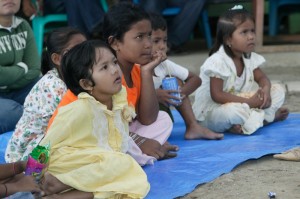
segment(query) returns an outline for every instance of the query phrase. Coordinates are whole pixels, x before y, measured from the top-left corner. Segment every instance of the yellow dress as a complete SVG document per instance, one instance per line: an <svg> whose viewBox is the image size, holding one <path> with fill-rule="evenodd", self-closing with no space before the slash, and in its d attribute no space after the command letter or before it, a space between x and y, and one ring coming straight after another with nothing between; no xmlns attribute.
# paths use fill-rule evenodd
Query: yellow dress
<svg viewBox="0 0 300 199"><path fill-rule="evenodd" d="M144 198L149 191L150 187L146 175L143 170L135 160L126 153L130 147L128 143L128 122L131 118L127 101L126 91L123 87L120 92L113 96L113 111L107 110L106 106L97 101L87 93L82 93L78 95L78 100L70 104L60 108L45 138L41 141L40 145L45 145L50 143L51 149L50 159L48 171L63 183L81 191L89 192L93 192L95 198Z"/></svg>

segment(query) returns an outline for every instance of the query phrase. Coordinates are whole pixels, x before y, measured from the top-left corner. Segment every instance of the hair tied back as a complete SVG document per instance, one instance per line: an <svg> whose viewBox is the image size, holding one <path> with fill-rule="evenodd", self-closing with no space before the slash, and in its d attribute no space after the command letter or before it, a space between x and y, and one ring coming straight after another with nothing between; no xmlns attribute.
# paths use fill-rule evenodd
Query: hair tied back
<svg viewBox="0 0 300 199"><path fill-rule="evenodd" d="M236 5L229 10L242 10L243 8L243 6L241 5Z"/></svg>

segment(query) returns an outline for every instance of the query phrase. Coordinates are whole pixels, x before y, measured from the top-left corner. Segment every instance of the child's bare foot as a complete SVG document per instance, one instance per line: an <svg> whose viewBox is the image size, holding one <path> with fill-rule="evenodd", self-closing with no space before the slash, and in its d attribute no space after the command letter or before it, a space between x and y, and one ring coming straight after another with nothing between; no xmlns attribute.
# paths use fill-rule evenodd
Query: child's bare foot
<svg viewBox="0 0 300 199"><path fill-rule="evenodd" d="M66 190L70 188L70 187L66 185L61 182L55 177L49 173L47 172L46 172L43 177L40 183L41 185L41 187L45 195L50 195L54 194L59 193Z"/></svg>
<svg viewBox="0 0 300 199"><path fill-rule="evenodd" d="M196 122L188 127L187 128L185 134L185 139L189 140L196 139L208 139L212 140L217 139L223 139L224 135L220 133L216 133L212 131L207 128L201 126Z"/></svg>
<svg viewBox="0 0 300 199"><path fill-rule="evenodd" d="M228 131L235 134L243 134L242 128L240 124L234 124L236 125L232 125L232 126Z"/></svg>
<svg viewBox="0 0 300 199"><path fill-rule="evenodd" d="M278 109L275 114L275 118L273 122L281 121L285 120L288 116L289 114L289 110L286 108L285 108L282 107Z"/></svg>

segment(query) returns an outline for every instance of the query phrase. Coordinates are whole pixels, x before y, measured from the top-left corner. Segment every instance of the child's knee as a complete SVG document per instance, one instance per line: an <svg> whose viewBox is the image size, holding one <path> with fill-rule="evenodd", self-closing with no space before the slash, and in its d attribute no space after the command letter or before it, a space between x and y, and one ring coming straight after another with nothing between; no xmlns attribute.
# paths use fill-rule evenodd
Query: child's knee
<svg viewBox="0 0 300 199"><path fill-rule="evenodd" d="M169 134L168 136L170 135L173 127L173 123L169 115L164 111L159 111L159 113L157 119L158 123L160 124L160 128L163 130L164 134Z"/></svg>

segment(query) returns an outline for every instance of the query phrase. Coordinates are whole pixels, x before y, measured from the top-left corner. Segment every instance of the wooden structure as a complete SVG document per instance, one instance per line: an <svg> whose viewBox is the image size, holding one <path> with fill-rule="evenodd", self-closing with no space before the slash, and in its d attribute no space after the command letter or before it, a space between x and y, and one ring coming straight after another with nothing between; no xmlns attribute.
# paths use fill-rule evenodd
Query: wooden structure
<svg viewBox="0 0 300 199"><path fill-rule="evenodd" d="M277 45L263 45L263 39L264 11L264 0L252 0L253 5L253 9L256 23L256 51L259 52L283 52L300 51L300 44ZM298 41L300 41L300 37L298 35Z"/></svg>

